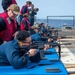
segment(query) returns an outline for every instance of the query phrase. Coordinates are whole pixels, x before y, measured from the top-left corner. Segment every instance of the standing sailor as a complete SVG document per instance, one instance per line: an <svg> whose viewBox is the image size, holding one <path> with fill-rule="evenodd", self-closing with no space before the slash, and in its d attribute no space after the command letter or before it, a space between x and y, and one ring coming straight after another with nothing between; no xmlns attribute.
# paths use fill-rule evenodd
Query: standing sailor
<svg viewBox="0 0 75 75"><path fill-rule="evenodd" d="M15 19L18 14L19 14L19 10L20 10L19 6L15 4L10 5L7 9L7 10L0 14L0 39L1 41L0 42L1 44L9 41L12 39L13 35L16 31L16 27L17 28Z"/></svg>

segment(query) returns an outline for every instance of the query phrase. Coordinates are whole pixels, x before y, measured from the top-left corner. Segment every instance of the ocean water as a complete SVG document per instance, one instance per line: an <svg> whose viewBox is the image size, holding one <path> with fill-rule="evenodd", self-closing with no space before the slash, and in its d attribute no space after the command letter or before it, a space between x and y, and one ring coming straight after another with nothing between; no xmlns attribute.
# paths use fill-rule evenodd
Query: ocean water
<svg viewBox="0 0 75 75"><path fill-rule="evenodd" d="M66 25L73 28L73 24L75 29L75 20L73 21L74 20L62 19L48 19L48 22L47 19L36 19L35 22L40 23L45 23L46 26L48 23L48 26L56 28L60 28L64 25Z"/></svg>

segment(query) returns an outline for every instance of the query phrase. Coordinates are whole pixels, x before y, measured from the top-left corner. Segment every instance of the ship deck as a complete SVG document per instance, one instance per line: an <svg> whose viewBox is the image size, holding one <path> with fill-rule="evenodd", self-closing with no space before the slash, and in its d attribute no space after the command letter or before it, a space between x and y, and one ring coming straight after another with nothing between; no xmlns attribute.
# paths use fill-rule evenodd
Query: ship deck
<svg viewBox="0 0 75 75"><path fill-rule="evenodd" d="M75 29L70 30L64 29L60 30L62 31L58 31L58 36L66 36L68 38L61 39L57 42L64 43L71 43L71 45L61 45L61 53L62 51L61 56L61 60L66 68L69 74L70 75L75 75ZM70 38L69 39L69 37L70 37ZM57 51L57 48L56 49Z"/></svg>

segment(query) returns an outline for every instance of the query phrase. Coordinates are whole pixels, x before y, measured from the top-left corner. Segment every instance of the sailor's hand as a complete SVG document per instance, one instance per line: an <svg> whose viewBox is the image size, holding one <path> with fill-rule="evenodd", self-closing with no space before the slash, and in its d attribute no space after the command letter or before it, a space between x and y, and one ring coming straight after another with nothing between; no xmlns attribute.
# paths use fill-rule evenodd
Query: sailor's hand
<svg viewBox="0 0 75 75"><path fill-rule="evenodd" d="M8 42L6 41L4 41L3 44Z"/></svg>
<svg viewBox="0 0 75 75"><path fill-rule="evenodd" d="M16 37L16 36L18 33L18 31L16 31L13 35L15 39Z"/></svg>
<svg viewBox="0 0 75 75"><path fill-rule="evenodd" d="M54 39L49 38L48 37L48 42L50 42Z"/></svg>
<svg viewBox="0 0 75 75"><path fill-rule="evenodd" d="M30 11L29 14L32 14L32 11Z"/></svg>
<svg viewBox="0 0 75 75"><path fill-rule="evenodd" d="M34 56L36 53L36 49L31 49L26 53L30 56Z"/></svg>
<svg viewBox="0 0 75 75"><path fill-rule="evenodd" d="M48 50L46 49L53 47L48 45L50 44L45 44L44 46L44 50Z"/></svg>

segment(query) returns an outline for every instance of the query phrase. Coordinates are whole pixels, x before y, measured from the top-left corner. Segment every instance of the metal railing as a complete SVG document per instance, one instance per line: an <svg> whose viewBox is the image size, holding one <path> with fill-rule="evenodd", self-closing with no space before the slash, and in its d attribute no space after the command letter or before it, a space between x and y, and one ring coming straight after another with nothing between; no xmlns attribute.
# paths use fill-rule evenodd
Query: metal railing
<svg viewBox="0 0 75 75"><path fill-rule="evenodd" d="M54 17L68 17L72 18L72 28L74 28L75 24L74 25L75 17L75 16L47 16L47 27L49 24L49 18Z"/></svg>

